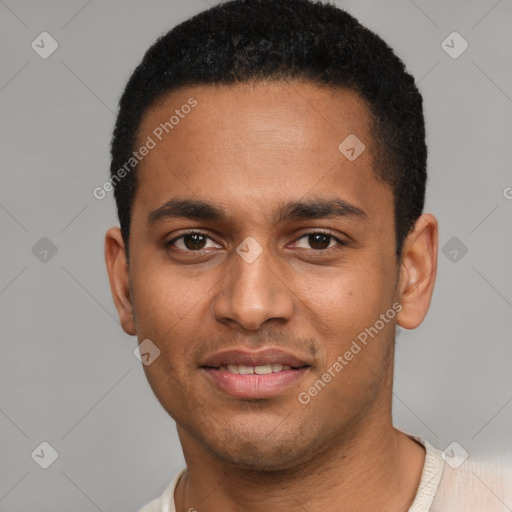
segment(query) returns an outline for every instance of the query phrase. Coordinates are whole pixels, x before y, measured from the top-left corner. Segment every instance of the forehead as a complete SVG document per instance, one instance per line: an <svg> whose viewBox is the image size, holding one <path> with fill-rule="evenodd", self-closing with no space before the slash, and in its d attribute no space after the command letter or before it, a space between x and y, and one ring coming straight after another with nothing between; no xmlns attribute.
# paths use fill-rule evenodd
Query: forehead
<svg viewBox="0 0 512 512"><path fill-rule="evenodd" d="M214 199L218 202L245 210L249 216L270 209L277 204L311 195L316 197L336 195L362 209L379 210L379 203L384 201L388 210L392 195L389 186L381 181L373 171L375 150L371 132L371 116L365 101L353 91L298 82L260 82L231 85L214 85L187 87L168 93L146 112L140 124L137 148L151 141L152 148L141 161L137 170L139 183L135 204L148 212L173 197L194 197L198 199Z"/></svg>
<svg viewBox="0 0 512 512"><path fill-rule="evenodd" d="M222 137L230 136L229 145L246 144L250 140L252 144L270 142L272 134L284 147L285 141L283 136L288 136L287 146L294 142L297 146L313 148L318 147L325 149L329 143L341 141L344 136L357 131L361 139L370 144L371 116L365 100L356 92L342 88L316 85L308 82L293 81L289 82L273 81L241 83L230 85L213 85L185 87L162 96L146 111L141 121L138 134L139 143L147 134L152 134L160 143L164 137L169 144L173 139L182 141L185 136L191 135L203 138L206 134L208 140L217 144ZM207 123L215 121L215 129ZM193 121L182 122L188 118Z"/></svg>

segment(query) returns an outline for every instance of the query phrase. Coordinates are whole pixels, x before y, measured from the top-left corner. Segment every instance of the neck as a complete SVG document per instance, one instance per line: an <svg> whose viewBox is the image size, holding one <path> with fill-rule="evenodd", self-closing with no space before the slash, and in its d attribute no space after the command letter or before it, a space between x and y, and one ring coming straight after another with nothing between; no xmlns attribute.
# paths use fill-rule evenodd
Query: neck
<svg viewBox="0 0 512 512"><path fill-rule="evenodd" d="M187 465L187 471L180 481L175 493L176 511L181 512L195 509L200 512L233 511L261 512L275 507L302 508L311 512L344 511L372 512L386 510L406 511L412 502L418 487L426 453L422 447L392 426L390 414L384 422L381 410L373 422L368 418L350 430L346 429L321 453L289 470L277 471L256 471L235 467L219 459L204 449L182 429L178 427Z"/></svg>

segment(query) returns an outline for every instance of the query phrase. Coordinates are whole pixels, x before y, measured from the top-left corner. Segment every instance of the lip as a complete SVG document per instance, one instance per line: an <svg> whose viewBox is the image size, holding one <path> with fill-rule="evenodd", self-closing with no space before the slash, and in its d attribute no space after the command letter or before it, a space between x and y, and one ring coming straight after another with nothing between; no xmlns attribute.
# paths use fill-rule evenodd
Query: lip
<svg viewBox="0 0 512 512"><path fill-rule="evenodd" d="M310 367L308 363L298 357L278 349L267 349L256 352L244 350L232 350L220 352L206 359L201 368L207 378L223 391L234 398L251 399L261 399L273 397L298 384L304 377ZM254 374L250 375L241 375L218 369L229 364L240 364L250 366L268 365L272 363L291 366L291 369L273 373L261 375Z"/></svg>
<svg viewBox="0 0 512 512"><path fill-rule="evenodd" d="M206 373L207 377L211 380L221 389L232 397L246 399L260 399L273 397L296 385L303 377L305 373L309 370L309 365L301 368L288 370L264 375L241 375L212 368L202 368L202 371Z"/></svg>
<svg viewBox="0 0 512 512"><path fill-rule="evenodd" d="M307 362L291 354L279 349L269 348L255 352L239 349L224 351L215 354L206 359L200 366L205 367L218 368L223 365L234 364L241 364L251 366L265 365L275 363L277 364L288 365L295 368L299 368L308 364Z"/></svg>

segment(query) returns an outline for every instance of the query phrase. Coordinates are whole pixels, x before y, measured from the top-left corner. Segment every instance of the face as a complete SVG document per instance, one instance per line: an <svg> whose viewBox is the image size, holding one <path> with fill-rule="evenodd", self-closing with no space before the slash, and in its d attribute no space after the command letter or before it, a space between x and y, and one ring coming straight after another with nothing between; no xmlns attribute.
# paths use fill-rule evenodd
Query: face
<svg viewBox="0 0 512 512"><path fill-rule="evenodd" d="M305 461L355 430L389 420L393 349L396 320L402 318L406 327L421 322L430 301L431 287L422 303L408 304L409 285L417 286L429 270L417 264L433 239L432 222L429 236L412 235L407 247L416 247L415 258L396 259L392 188L375 176L369 111L357 93L296 82L192 87L172 92L146 113L141 123L137 147L152 139L156 144L141 161L137 170L139 183L133 208L127 265L119 229L107 233L107 261L114 298L125 332L138 335L139 343L149 338L161 354L144 369L151 387L166 411L176 420L182 443L200 446L218 458L241 467L260 469L289 468ZM365 145L364 152L358 154L357 139ZM339 144L352 134L348 148ZM175 114L171 127L161 128Z"/></svg>

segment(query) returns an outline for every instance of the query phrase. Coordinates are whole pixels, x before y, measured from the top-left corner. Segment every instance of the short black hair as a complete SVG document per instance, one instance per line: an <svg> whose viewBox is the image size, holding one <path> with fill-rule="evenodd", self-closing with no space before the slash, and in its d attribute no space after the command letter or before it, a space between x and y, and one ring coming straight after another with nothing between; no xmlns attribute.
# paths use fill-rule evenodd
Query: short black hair
<svg viewBox="0 0 512 512"><path fill-rule="evenodd" d="M394 216L397 258L401 255L403 241L423 211L425 194L427 153L422 98L411 75L406 72L405 66L385 41L361 24L351 15L332 4L309 0L231 0L212 7L183 22L158 39L148 50L128 81L119 103L119 110L111 144L111 181L115 187L115 196L121 229L127 252L132 207L137 187L136 165L120 179L118 172L132 158L142 117L146 111L167 93L185 86L216 84L226 85L255 81L280 80L284 81L297 80L351 90L359 94L368 105L372 120L374 173L393 188Z"/></svg>

